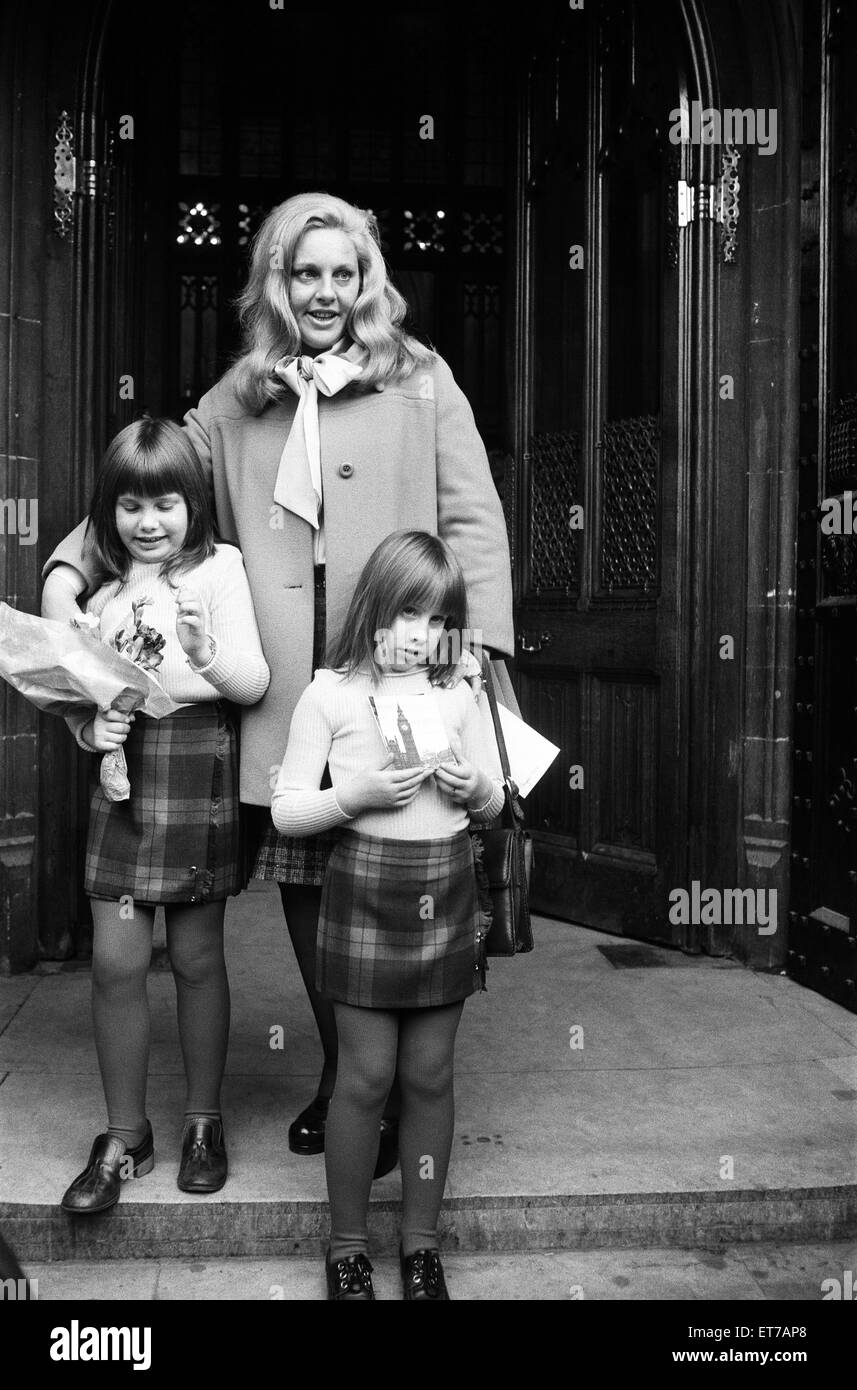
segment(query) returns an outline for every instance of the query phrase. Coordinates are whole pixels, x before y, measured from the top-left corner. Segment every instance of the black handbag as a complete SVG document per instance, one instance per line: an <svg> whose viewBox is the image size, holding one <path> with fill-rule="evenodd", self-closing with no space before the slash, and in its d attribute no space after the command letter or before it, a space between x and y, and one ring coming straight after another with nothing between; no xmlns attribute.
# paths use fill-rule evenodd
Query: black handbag
<svg viewBox="0 0 857 1390"><path fill-rule="evenodd" d="M496 736L504 785L504 805L497 822L491 827L471 830L487 878L493 905L493 921L484 944L488 956L511 956L534 949L529 904L529 887L533 854L532 838L524 828L524 817L516 785L511 778L507 751L498 712L490 661L483 655L483 683L488 699Z"/></svg>

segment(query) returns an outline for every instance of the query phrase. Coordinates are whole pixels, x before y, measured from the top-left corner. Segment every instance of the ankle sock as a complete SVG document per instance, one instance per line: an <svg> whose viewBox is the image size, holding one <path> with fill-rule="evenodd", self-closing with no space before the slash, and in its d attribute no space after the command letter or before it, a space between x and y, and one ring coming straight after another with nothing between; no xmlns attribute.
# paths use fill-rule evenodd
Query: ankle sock
<svg viewBox="0 0 857 1390"><path fill-rule="evenodd" d="M147 1126L145 1122L140 1127L126 1127L109 1124L107 1130L109 1136L119 1138L125 1145L127 1151L137 1148L147 1134Z"/></svg>
<svg viewBox="0 0 857 1390"><path fill-rule="evenodd" d="M359 1254L369 1255L367 1238L363 1236L356 1236L350 1237L346 1235L338 1237L331 1233L330 1240L330 1257L331 1263Z"/></svg>

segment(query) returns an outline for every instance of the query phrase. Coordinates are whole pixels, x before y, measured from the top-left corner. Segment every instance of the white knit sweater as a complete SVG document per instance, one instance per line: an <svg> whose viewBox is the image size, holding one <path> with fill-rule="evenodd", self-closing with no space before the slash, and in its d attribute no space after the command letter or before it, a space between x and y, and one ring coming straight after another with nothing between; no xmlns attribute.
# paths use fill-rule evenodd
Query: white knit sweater
<svg viewBox="0 0 857 1390"><path fill-rule="evenodd" d="M387 674L377 686L368 674L358 673L349 679L329 669L321 669L300 698L291 722L287 749L272 798L272 818L280 833L302 837L342 825L379 838L401 840L445 838L467 828L470 818L488 822L498 814L504 801L498 759L488 737L485 723L468 685L463 681L451 691L430 686L426 669ZM493 778L494 790L489 802L477 812L469 811L440 789L433 776L427 777L409 805L393 809L369 809L349 818L338 804L336 788L363 770L382 767L387 754L369 704L369 695L423 694L433 690L446 733L460 738L462 757ZM330 765L331 789L319 790L326 763Z"/></svg>
<svg viewBox="0 0 857 1390"><path fill-rule="evenodd" d="M125 581L113 580L99 588L86 604L86 611L100 617L102 641L124 625L131 625L132 602L146 596L154 601L142 608L141 621L164 635L163 663L152 673L177 704L209 703L223 697L243 705L256 704L268 687L270 674L262 649L249 586L240 552L232 545L219 544L213 554L192 570L184 570L172 576L175 593L159 575L159 565L134 560ZM191 591L202 599L207 613L206 632L217 647L212 661L204 667L193 666L181 646L176 631L176 593L180 588ZM92 750L80 735L93 714L85 712L66 719L80 746Z"/></svg>

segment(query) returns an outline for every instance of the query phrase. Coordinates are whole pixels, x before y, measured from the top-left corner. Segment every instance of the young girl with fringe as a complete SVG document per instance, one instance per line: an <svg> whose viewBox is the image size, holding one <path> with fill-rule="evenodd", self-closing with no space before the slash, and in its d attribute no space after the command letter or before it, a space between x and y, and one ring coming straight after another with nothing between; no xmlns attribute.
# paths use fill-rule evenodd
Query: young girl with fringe
<svg viewBox="0 0 857 1390"><path fill-rule="evenodd" d="M88 1163L61 1198L63 1210L78 1215L102 1212L119 1199L122 1178L147 1174L154 1166L153 1132L146 1111L150 1019L146 986L156 905L164 904L169 957L176 985L178 1022L187 1086L178 1187L200 1195L221 1189L228 1169L219 1097L228 1041L230 1002L223 950L224 901L244 888L239 858L236 722L229 701L251 706L265 693L269 679L241 554L232 546L215 543L211 507L203 473L187 435L169 420L144 418L123 429L108 447L92 498L89 528L103 581L86 603L86 612L98 616L103 640L137 616L143 635L162 650L157 677L180 709L159 720L107 710L68 717L80 747L99 754L124 747L130 784L129 800L109 801L99 785L91 798L84 881L93 914L92 1002L95 1039L107 1107L108 1128L94 1140Z"/></svg>
<svg viewBox="0 0 857 1390"><path fill-rule="evenodd" d="M384 1101L397 1072L402 1096L399 1140L403 1196L400 1258L405 1300L448 1300L437 1240L437 1225L453 1138L453 1062L455 1038L465 998L484 985L484 938L489 921L468 832L469 819L489 821L500 812L502 792L476 702L467 683L442 687L455 666L453 637L467 630L465 582L455 555L441 539L424 531L399 531L377 546L361 574L339 637L294 710L286 753L272 799L272 818L279 832L297 837L343 827L328 864L321 897L315 986L333 1004L339 1041L337 1081L328 1112L325 1149L332 1231L325 1265L330 1300L374 1300L368 1249L367 1211ZM432 767L396 769L392 754L385 755L369 697L433 694L454 759ZM326 765L333 785L320 789Z"/></svg>

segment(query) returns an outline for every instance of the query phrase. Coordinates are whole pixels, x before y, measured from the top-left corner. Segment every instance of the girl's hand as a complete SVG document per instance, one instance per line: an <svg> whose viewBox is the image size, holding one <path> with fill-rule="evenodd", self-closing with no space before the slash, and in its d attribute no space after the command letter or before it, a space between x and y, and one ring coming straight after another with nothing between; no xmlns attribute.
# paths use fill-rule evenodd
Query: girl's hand
<svg viewBox="0 0 857 1390"><path fill-rule="evenodd" d="M478 806L484 805L490 799L493 789L493 783L487 775L462 758L460 741L453 737L450 742L457 761L443 763L436 770L434 775L439 789L450 796L456 804L467 806L472 803Z"/></svg>
<svg viewBox="0 0 857 1390"><path fill-rule="evenodd" d="M435 773L435 778L439 788L450 796L457 804L481 806L488 802L492 794L493 786L490 778L467 762L440 764Z"/></svg>
<svg viewBox="0 0 857 1390"><path fill-rule="evenodd" d="M465 649L461 654L459 660L451 674L442 681L438 682L440 688L452 689L463 680L467 681L473 693L474 698L478 700L483 687L481 665L474 654Z"/></svg>
<svg viewBox="0 0 857 1390"><path fill-rule="evenodd" d="M208 664L213 654L211 644L206 632L207 615L203 601L197 594L186 588L181 588L176 599L177 612L176 627L177 637L185 653L195 665L202 666Z"/></svg>
<svg viewBox="0 0 857 1390"><path fill-rule="evenodd" d="M417 794L423 781L431 774L431 769L420 768L399 770L395 768L393 759L391 755L379 769L364 771L335 788L337 801L346 815L353 817L363 810L374 809L395 809L408 805Z"/></svg>
<svg viewBox="0 0 857 1390"><path fill-rule="evenodd" d="M94 718L81 730L84 740L90 742L99 752L110 752L120 748L127 738L130 728L135 716L109 708L106 712L98 711Z"/></svg>

